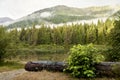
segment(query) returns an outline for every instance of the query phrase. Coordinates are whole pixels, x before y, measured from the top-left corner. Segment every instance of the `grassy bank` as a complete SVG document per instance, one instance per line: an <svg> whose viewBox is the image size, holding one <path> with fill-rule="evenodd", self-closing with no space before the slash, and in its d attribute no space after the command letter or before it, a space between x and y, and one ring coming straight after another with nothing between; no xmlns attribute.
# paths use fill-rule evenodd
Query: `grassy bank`
<svg viewBox="0 0 120 80"><path fill-rule="evenodd" d="M67 58L69 54L68 53L69 49L73 46L72 45L68 45L67 47L63 45L40 45L36 46L26 46L28 47L24 46L20 46L16 49L8 49L7 53L6 54L6 58L4 59L9 60L15 61L13 60L18 61L27 61L42 60L46 60L59 61L63 61ZM100 50L100 51L105 50L109 47L108 46L102 45L95 45L96 48Z"/></svg>
<svg viewBox="0 0 120 80"><path fill-rule="evenodd" d="M0 72L2 72L14 70L24 68L24 64L22 64L18 62L8 61L10 62L7 61L5 62L0 63Z"/></svg>
<svg viewBox="0 0 120 80"><path fill-rule="evenodd" d="M8 49L6 54L6 58L4 59L9 60L15 61L13 60L22 61L26 61L41 60L49 60L62 61L67 58L67 53L64 47L65 46L57 45L39 45L37 46L29 46L27 47L23 46L25 47L20 47L16 49Z"/></svg>

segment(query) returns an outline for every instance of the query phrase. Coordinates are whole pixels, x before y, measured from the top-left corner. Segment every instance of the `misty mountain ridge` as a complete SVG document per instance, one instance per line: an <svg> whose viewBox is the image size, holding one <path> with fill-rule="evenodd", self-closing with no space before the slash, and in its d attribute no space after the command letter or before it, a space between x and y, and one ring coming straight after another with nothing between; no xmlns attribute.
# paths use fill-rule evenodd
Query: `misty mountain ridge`
<svg viewBox="0 0 120 80"><path fill-rule="evenodd" d="M18 19L8 26L11 27L28 27L33 25L34 23L34 25L47 24L57 24L71 22L79 21L84 20L89 20L93 19L106 17L107 18L109 17L119 10L120 10L120 6L119 5L113 6L101 6L84 8L80 8L70 7L62 5L59 5L54 7L48 8L47 8L33 12L33 13L23 17L19 19Z"/></svg>
<svg viewBox="0 0 120 80"><path fill-rule="evenodd" d="M2 25L6 23L12 22L14 20L8 17L1 17L0 20L0 25Z"/></svg>
<svg viewBox="0 0 120 80"><path fill-rule="evenodd" d="M120 16L120 10L117 11L117 12L112 15L112 17L116 17L115 18L119 16Z"/></svg>

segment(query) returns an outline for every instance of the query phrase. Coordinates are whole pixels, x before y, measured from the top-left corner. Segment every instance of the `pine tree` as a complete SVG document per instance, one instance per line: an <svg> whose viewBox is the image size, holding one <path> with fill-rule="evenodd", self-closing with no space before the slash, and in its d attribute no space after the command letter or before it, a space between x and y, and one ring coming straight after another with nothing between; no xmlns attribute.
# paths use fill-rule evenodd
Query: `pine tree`
<svg viewBox="0 0 120 80"><path fill-rule="evenodd" d="M24 28L22 28L21 32L19 37L20 41L25 41L25 36L26 32Z"/></svg>
<svg viewBox="0 0 120 80"><path fill-rule="evenodd" d="M116 19L114 23L114 27L111 31L111 40L112 48L112 52L111 59L115 61L120 61L120 15L117 20Z"/></svg>
<svg viewBox="0 0 120 80"><path fill-rule="evenodd" d="M7 45L8 47L8 41L9 43L7 36L5 29L5 27L4 29L1 25L0 27L0 62L2 62L3 61L6 50Z"/></svg>

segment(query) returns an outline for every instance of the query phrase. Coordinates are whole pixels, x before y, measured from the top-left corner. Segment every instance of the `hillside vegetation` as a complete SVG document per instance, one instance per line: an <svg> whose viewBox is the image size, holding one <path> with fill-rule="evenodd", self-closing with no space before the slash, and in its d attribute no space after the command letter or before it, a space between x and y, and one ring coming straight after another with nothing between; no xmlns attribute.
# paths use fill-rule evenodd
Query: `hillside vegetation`
<svg viewBox="0 0 120 80"><path fill-rule="evenodd" d="M114 24L113 26L114 21L108 19L106 22L98 21L98 24L81 24L65 25L57 27L53 27L53 28L45 26L46 25L41 25L41 27L39 29L34 26L31 28L26 28L28 29L22 28L21 32L16 29L14 29L8 32L6 30L6 34L8 37L9 43L7 47L7 52L5 56L8 60L10 60L8 59L14 60L15 58L19 60L33 60L31 59L38 60L45 60L43 59L50 60L56 60L61 61L65 59L68 55L68 53L66 56L66 54L72 46L72 45L79 44L85 45L91 43L98 45L107 45L110 40L110 32L113 27L114 29ZM60 56L64 55L65 56L61 58L53 56L55 55L60 55ZM102 50L106 50L107 46L104 48L99 48Z"/></svg>
<svg viewBox="0 0 120 80"><path fill-rule="evenodd" d="M88 20L98 18L104 17L108 17L112 15L117 11L120 9L120 6L113 7L111 6L106 6L96 7L80 8L69 7L62 5L58 5L60 6L50 7L52 8L47 8L33 12L33 13L23 17L15 21L9 25L8 26L9 28L20 27L29 27L33 25L34 23L34 25L47 24L58 24L62 23L71 22L83 20Z"/></svg>

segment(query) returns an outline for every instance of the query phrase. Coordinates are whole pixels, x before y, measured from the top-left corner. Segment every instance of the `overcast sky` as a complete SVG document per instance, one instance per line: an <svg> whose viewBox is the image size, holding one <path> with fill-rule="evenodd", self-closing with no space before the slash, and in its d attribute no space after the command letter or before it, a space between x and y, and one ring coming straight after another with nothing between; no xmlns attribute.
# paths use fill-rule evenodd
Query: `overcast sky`
<svg viewBox="0 0 120 80"><path fill-rule="evenodd" d="M29 14L37 10L39 10L45 8L54 6L59 5L64 5L72 7L77 7L81 8L82 7L97 6L109 5L113 5L120 4L120 0L0 0L0 17L9 17L13 19L16 19L27 15L28 14Z"/></svg>

